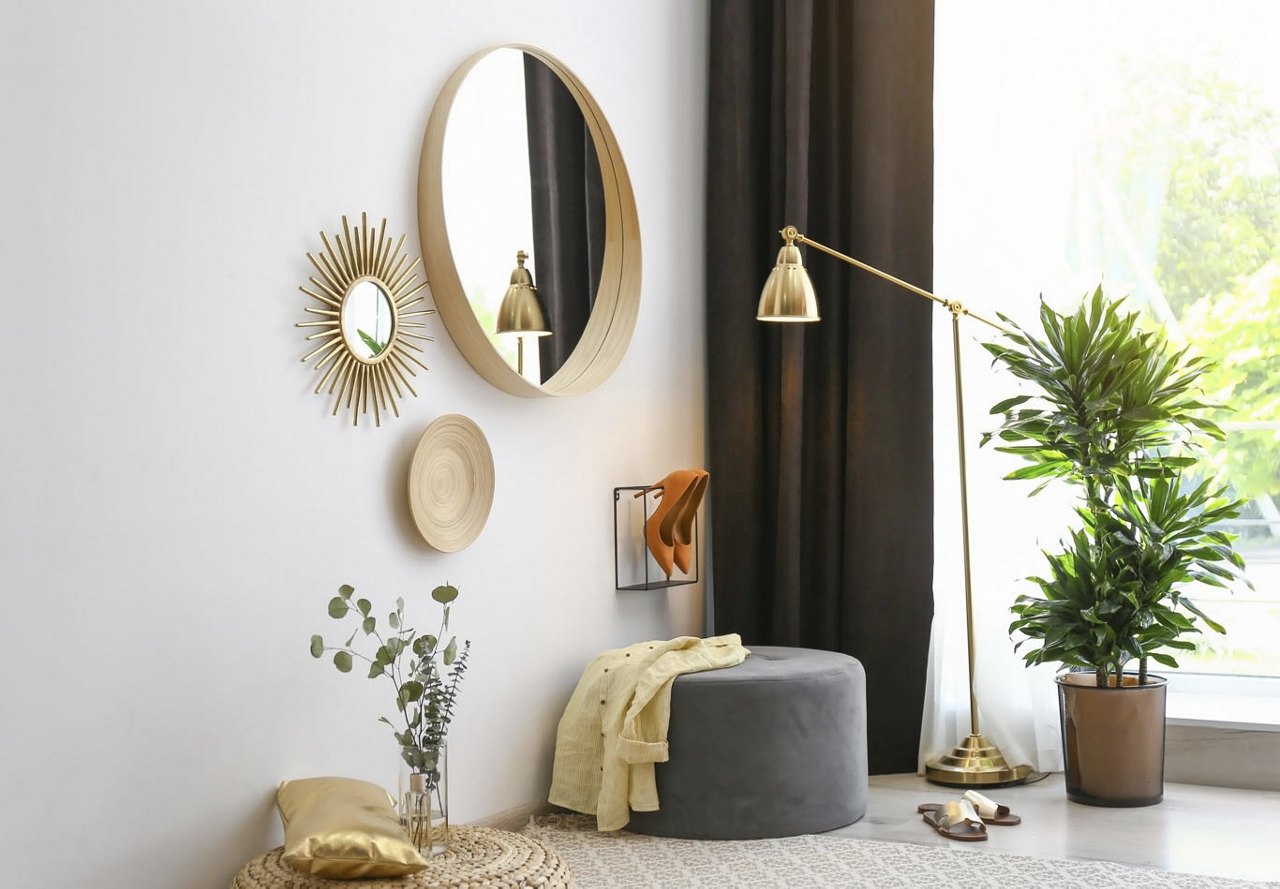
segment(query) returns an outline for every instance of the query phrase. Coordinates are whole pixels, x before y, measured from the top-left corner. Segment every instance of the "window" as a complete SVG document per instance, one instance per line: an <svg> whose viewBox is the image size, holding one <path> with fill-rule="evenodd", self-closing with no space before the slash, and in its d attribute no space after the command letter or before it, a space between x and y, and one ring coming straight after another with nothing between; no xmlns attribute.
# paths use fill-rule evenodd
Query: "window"
<svg viewBox="0 0 1280 889"><path fill-rule="evenodd" d="M1215 360L1205 400L1229 402L1237 411L1217 417L1229 435L1209 452L1208 462L1248 507L1232 525L1254 587L1196 592L1201 608L1228 628L1225 636L1206 632L1196 653L1179 657L1183 671L1280 677L1280 60L1270 35L1280 33L1280 5L1261 2L1204 2L1058 3L939 4L936 85L936 290L1032 326L1039 295L1062 310L1101 281L1110 295L1125 294L1172 338ZM975 567L975 579L1007 608L1029 569L1011 576L1008 552L1023 545L1053 547L1070 520L1063 501L1028 507L1019 484L990 484L1009 468L986 453L970 463L970 485L976 491L975 562L986 553L996 568ZM992 427L985 410L1008 390L970 343L965 347L968 436ZM947 519L946 481L940 480L938 511ZM949 342L939 339L939 357L949 354ZM970 340L986 339L986 331L970 330Z"/></svg>

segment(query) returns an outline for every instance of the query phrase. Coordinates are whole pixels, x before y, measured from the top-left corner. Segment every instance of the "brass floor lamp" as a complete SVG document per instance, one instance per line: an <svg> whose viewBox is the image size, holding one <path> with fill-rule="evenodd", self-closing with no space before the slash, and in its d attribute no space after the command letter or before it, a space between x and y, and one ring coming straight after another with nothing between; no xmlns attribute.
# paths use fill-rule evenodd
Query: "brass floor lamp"
<svg viewBox="0 0 1280 889"><path fill-rule="evenodd" d="M1010 766L996 745L987 740L980 731L977 702L974 690L975 662L963 402L959 332L959 318L968 315L1000 331L1006 331L1002 325L974 313L958 302L945 299L805 237L792 225L780 231L784 241L775 266L763 287L756 319L771 322L817 322L819 318L816 298L811 280L803 265L797 244L808 245L944 307L951 313L956 413L958 440L964 586L965 594L971 732L969 736L949 753L926 763L926 778L932 782L949 786L1006 785L1025 782L1032 772L1030 765Z"/></svg>

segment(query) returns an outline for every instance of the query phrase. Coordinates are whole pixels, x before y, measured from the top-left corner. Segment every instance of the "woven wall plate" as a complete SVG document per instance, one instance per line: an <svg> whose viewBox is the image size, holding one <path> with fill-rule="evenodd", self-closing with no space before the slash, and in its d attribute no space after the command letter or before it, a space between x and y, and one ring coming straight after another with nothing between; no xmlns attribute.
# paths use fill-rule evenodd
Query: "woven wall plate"
<svg viewBox="0 0 1280 889"><path fill-rule="evenodd" d="M443 552L457 552L471 544L481 532L489 515L494 494L495 476L492 454L484 434L470 418L458 414L443 415L430 424L421 437L413 457L409 478L409 500L415 524L428 544Z"/></svg>

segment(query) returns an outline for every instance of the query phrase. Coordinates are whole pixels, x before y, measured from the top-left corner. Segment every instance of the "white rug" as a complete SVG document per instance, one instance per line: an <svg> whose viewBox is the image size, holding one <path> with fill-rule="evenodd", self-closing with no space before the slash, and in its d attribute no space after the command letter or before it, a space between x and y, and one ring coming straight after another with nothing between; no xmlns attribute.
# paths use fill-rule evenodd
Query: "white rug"
<svg viewBox="0 0 1280 889"><path fill-rule="evenodd" d="M648 837L624 831L597 833L593 817L577 815L536 815L523 831L549 845L569 863L577 889L733 887L874 887L878 889L960 887L964 889L1025 889L1092 887L1175 889L1249 889L1280 887L1280 883L1234 880L1093 861L1036 858L914 844L809 835L788 838L741 841L698 841Z"/></svg>

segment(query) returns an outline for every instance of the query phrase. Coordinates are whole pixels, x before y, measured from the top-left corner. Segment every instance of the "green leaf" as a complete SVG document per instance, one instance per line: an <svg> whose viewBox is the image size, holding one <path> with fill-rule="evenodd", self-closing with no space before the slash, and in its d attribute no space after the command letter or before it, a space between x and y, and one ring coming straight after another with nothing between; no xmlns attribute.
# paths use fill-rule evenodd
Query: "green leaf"
<svg viewBox="0 0 1280 889"><path fill-rule="evenodd" d="M329 601L328 610L330 617L337 619L345 617L348 612L349 608L347 601L341 597L335 597Z"/></svg>
<svg viewBox="0 0 1280 889"><path fill-rule="evenodd" d="M1059 464L1055 462L1046 464L1034 464L1020 468L1008 474L1004 478L1008 480L1023 480L1043 478L1043 477L1058 474L1060 470Z"/></svg>
<svg viewBox="0 0 1280 889"><path fill-rule="evenodd" d="M364 330L358 328L357 333L367 348L369 348L372 357L378 356L385 347L385 343L379 342Z"/></svg>
<svg viewBox="0 0 1280 889"><path fill-rule="evenodd" d="M333 662L336 668L341 672L346 673L351 671L352 667L352 657L350 653L345 651L339 651L334 654Z"/></svg>
<svg viewBox="0 0 1280 889"><path fill-rule="evenodd" d="M370 614L373 606L369 600L361 598L357 601L356 606L363 617L368 617Z"/></svg>
<svg viewBox="0 0 1280 889"><path fill-rule="evenodd" d="M457 647L456 636L450 639L443 655L443 661L445 665L450 665L454 663L456 657Z"/></svg>
<svg viewBox="0 0 1280 889"><path fill-rule="evenodd" d="M318 658L322 656L324 649L324 645L323 638L319 635L312 635L310 641L310 651L313 657Z"/></svg>
<svg viewBox="0 0 1280 889"><path fill-rule="evenodd" d="M388 616L388 623L392 630L397 630L400 628L400 619L396 612L391 612Z"/></svg>
<svg viewBox="0 0 1280 889"><path fill-rule="evenodd" d="M433 589L431 595L434 600L442 604L446 604L455 600L458 596L458 590L454 587L450 585L442 585Z"/></svg>
<svg viewBox="0 0 1280 889"><path fill-rule="evenodd" d="M376 618L369 616L362 621L362 626L363 632L367 635L372 634L376 627Z"/></svg>
<svg viewBox="0 0 1280 889"><path fill-rule="evenodd" d="M354 588L348 584L344 584L339 587L338 591L343 598L348 599L354 592Z"/></svg>
<svg viewBox="0 0 1280 889"><path fill-rule="evenodd" d="M999 402L990 409L990 414L1001 414L1006 412L1012 408L1025 403L1033 397L1025 394L1003 400Z"/></svg>

